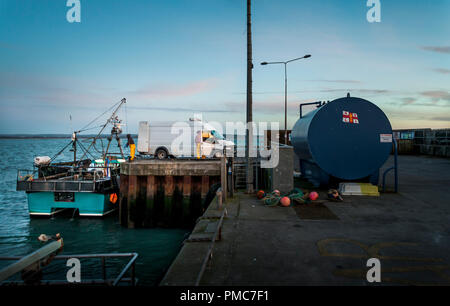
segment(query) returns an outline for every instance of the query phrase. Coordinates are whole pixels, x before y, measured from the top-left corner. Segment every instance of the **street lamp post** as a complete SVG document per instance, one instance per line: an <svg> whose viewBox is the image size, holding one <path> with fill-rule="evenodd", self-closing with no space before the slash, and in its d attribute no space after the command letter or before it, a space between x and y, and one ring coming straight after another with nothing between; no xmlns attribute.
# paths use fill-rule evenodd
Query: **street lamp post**
<svg viewBox="0 0 450 306"><path fill-rule="evenodd" d="M282 62L262 62L261 65L278 64L284 64L285 76L285 125L284 129L285 137L285 144L287 144L287 64L294 61L311 57L312 56L308 54L304 56L297 58Z"/></svg>

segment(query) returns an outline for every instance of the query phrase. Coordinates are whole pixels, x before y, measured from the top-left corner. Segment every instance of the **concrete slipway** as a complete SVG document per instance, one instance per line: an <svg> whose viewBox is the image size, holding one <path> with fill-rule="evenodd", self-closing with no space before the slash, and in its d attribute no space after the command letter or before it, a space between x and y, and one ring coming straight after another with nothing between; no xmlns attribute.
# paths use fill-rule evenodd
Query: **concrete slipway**
<svg viewBox="0 0 450 306"><path fill-rule="evenodd" d="M346 197L343 203L329 203L325 204L338 219L312 220L300 218L292 207L267 207L253 196L238 194L226 204L228 215L224 221L221 241L215 242L213 255L199 285L372 285L366 281L367 259L373 257L380 258L382 285L450 285L450 160L436 157L400 156L399 161L400 194L384 193L379 197ZM194 285L210 243L206 242L186 242L160 285ZM216 206L212 204L206 214L217 215ZM391 158L383 167L388 168L392 163ZM388 181L388 187L392 186L392 182Z"/></svg>

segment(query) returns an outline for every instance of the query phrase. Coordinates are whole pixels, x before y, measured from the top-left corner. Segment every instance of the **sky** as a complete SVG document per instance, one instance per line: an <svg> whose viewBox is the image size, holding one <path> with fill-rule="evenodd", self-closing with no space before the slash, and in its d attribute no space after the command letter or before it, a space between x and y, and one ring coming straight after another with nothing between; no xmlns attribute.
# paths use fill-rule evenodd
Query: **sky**
<svg viewBox="0 0 450 306"><path fill-rule="evenodd" d="M246 121L246 0L81 0L81 22L69 23L66 18L67 11L66 0L0 0L0 134L17 133L68 133L82 127L125 96L127 103L118 115L127 120L127 132L136 133L139 121L185 120L200 112L207 121ZM303 102L334 100L350 94L373 102L385 112L394 128L450 128L450 0L381 0L381 22L368 23L366 0L253 0L253 121L277 121L284 127L284 65L259 65L264 61L283 61L309 54L313 57L288 64L288 128L292 127L299 118L299 104Z"/></svg>

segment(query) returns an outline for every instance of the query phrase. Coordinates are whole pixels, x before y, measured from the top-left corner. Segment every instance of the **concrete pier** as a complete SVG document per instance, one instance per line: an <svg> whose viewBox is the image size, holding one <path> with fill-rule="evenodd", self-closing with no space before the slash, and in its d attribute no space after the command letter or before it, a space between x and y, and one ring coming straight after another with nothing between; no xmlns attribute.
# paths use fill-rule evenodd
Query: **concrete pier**
<svg viewBox="0 0 450 306"><path fill-rule="evenodd" d="M400 194L384 193L379 197L366 197L356 196L346 197L343 203L328 202L309 211L302 211L297 207L268 207L251 195L238 194L226 204L228 214L223 223L222 239L214 244L213 255L199 285L371 285L366 280L368 258L379 258L381 265L381 285L450 285L450 159L413 156L399 156L399 170ZM209 246L209 242L186 242L160 285L194 285ZM390 159L383 168L387 168L393 163ZM207 214L215 214L213 205ZM327 212L317 214L320 209ZM322 199L325 191L320 191ZM387 186L393 186L389 180Z"/></svg>
<svg viewBox="0 0 450 306"><path fill-rule="evenodd" d="M208 204L215 195L215 191L222 183L224 171L224 165L222 160L138 160L122 164L120 177L121 181L120 204L120 221L122 225L132 228L162 226L163 227L192 227L196 219L203 214Z"/></svg>

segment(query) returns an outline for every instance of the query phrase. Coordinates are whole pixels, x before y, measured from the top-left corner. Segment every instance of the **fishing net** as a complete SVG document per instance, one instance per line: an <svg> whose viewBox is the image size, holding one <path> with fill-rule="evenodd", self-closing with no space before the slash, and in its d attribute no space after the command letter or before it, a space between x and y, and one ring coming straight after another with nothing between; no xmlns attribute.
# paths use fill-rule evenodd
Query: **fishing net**
<svg viewBox="0 0 450 306"><path fill-rule="evenodd" d="M264 204L271 207L276 206L278 205L281 199L281 196L277 195L279 194L275 192L270 192L272 193L268 193L262 200L264 201Z"/></svg>
<svg viewBox="0 0 450 306"><path fill-rule="evenodd" d="M287 196L290 198L291 202L295 202L299 204L309 204L311 201L308 196L308 193L304 194L302 190L298 188L294 188Z"/></svg>
<svg viewBox="0 0 450 306"><path fill-rule="evenodd" d="M295 188L287 194L285 196L288 197L291 201L292 204L295 200L295 202L301 204L307 204L311 202L311 200L304 194L302 190L298 188ZM284 196L281 196L274 192L268 194L261 200L263 200L265 205L271 207L277 206L280 202L281 198L284 197Z"/></svg>

